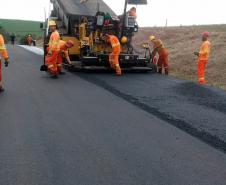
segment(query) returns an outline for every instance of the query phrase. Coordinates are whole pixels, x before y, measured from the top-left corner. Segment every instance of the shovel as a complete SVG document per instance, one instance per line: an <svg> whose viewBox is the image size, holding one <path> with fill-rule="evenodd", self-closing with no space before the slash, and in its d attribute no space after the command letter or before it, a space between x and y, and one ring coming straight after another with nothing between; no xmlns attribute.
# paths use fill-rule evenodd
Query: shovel
<svg viewBox="0 0 226 185"><path fill-rule="evenodd" d="M45 61L46 59L45 51L46 47L45 46L47 38L46 39L47 35L49 26L48 23L49 18L47 19L46 18L46 11L44 8L45 14L45 20L47 20L47 26L43 30L44 37L42 38L44 38L43 45L44 53L43 60L43 64L40 68L40 71L48 71L48 66L47 66Z"/></svg>
<svg viewBox="0 0 226 185"><path fill-rule="evenodd" d="M40 71L48 71L48 66L45 64L46 56L44 51L43 61L43 65L40 67ZM44 41L44 47L43 47L45 51L45 39Z"/></svg>

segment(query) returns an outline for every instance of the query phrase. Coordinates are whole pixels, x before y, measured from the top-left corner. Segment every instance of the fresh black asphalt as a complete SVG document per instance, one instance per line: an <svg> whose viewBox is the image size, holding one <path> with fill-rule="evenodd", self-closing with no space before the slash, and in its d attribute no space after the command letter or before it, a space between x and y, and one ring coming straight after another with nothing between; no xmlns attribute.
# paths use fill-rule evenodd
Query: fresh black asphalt
<svg viewBox="0 0 226 185"><path fill-rule="evenodd" d="M107 74L80 74L80 77L98 85L130 102L146 111L171 124L185 131L215 147L225 152L226 152L226 91L199 85L194 83L181 80L156 74L127 74L120 78L112 78L112 76Z"/></svg>
<svg viewBox="0 0 226 185"><path fill-rule="evenodd" d="M216 117L212 125L219 126L219 130L223 128L225 117L224 108L216 107L213 101L206 102L200 94L194 97L185 89L200 88L192 84L158 75L142 74L127 74L120 79L112 74L84 74L68 73L56 80L52 79L46 74L38 71L43 58L17 46L8 46L9 51L12 61L8 69L4 69L5 91L0 97L0 185L189 185L218 185L225 184L226 170L226 157L225 153L204 142L172 124L172 120L180 120L190 124L195 120L200 119L199 127L209 129L204 132L212 130L208 121ZM224 92L203 87L202 90L215 100L215 96L222 95L222 99L216 99L216 101L223 100ZM198 113L194 114L196 108ZM164 116L168 116L167 120Z"/></svg>

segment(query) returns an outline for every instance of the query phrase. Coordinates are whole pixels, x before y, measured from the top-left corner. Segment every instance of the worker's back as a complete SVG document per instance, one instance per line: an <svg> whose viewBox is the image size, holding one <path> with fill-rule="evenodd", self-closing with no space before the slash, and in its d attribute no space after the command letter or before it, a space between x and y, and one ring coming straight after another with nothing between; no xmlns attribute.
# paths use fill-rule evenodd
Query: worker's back
<svg viewBox="0 0 226 185"><path fill-rule="evenodd" d="M118 38L114 35L109 35L109 39L112 47L114 51L115 50L120 51L121 49L120 43Z"/></svg>
<svg viewBox="0 0 226 185"><path fill-rule="evenodd" d="M3 36L0 34L0 93L4 91L2 80L2 58L1 58L2 56L5 60L5 67L8 67L9 62L10 63L8 54L6 48Z"/></svg>
<svg viewBox="0 0 226 185"><path fill-rule="evenodd" d="M61 50L67 50L66 43L65 41L61 40L59 41L60 49Z"/></svg>
<svg viewBox="0 0 226 185"><path fill-rule="evenodd" d="M160 39L156 39L154 40L153 41L153 49L156 49L158 54L159 54L159 56L167 55L168 53L167 49L164 47L163 43Z"/></svg>
<svg viewBox="0 0 226 185"><path fill-rule="evenodd" d="M60 40L60 36L57 30L53 32L52 32L50 37L49 44L49 49L55 51L59 51L60 49L60 45L59 44Z"/></svg>
<svg viewBox="0 0 226 185"><path fill-rule="evenodd" d="M3 36L0 34L0 53L3 58L7 58L8 56L8 55L5 44Z"/></svg>
<svg viewBox="0 0 226 185"><path fill-rule="evenodd" d="M4 39L2 35L0 33L0 48L1 50L4 46Z"/></svg>
<svg viewBox="0 0 226 185"><path fill-rule="evenodd" d="M66 46L66 41L60 40L59 42L61 55L58 56L68 57L69 55L69 51L68 53L69 48Z"/></svg>
<svg viewBox="0 0 226 185"><path fill-rule="evenodd" d="M211 44L208 40L206 41L204 41L201 46L200 49L199 60L208 60L209 58Z"/></svg>

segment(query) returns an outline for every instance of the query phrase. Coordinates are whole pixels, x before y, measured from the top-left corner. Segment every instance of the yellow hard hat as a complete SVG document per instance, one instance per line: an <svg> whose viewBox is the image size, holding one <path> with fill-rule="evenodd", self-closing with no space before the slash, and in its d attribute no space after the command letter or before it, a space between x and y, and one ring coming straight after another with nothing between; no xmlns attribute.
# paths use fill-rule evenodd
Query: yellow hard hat
<svg viewBox="0 0 226 185"><path fill-rule="evenodd" d="M123 44L127 43L127 39L128 40L126 36L123 36L121 39L121 43Z"/></svg>
<svg viewBox="0 0 226 185"><path fill-rule="evenodd" d="M49 22L49 26L56 26L57 25L55 21L51 20Z"/></svg>
<svg viewBox="0 0 226 185"><path fill-rule="evenodd" d="M156 39L156 37L152 35L149 37L150 41L152 41Z"/></svg>

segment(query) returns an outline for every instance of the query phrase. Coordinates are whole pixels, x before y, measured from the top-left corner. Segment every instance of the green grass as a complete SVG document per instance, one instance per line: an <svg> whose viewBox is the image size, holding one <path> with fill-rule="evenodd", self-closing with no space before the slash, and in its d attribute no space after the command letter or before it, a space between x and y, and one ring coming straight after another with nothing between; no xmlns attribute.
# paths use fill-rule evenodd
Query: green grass
<svg viewBox="0 0 226 185"><path fill-rule="evenodd" d="M42 22L30 21L17 20L5 19L0 19L0 26L9 34L13 32L18 37L23 37L28 34L31 34L36 38L42 37L43 35L42 31L40 29L40 23Z"/></svg>

